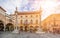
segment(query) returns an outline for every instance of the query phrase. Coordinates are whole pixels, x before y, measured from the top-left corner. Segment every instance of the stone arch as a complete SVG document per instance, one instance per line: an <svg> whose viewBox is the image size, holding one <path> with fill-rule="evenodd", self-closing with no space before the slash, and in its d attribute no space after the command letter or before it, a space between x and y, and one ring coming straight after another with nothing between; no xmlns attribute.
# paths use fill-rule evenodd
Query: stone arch
<svg viewBox="0 0 60 38"><path fill-rule="evenodd" d="M40 27L36 25L35 28L39 28Z"/></svg>
<svg viewBox="0 0 60 38"><path fill-rule="evenodd" d="M23 31L23 26L20 26L20 31Z"/></svg>
<svg viewBox="0 0 60 38"><path fill-rule="evenodd" d="M7 23L6 26L6 31L13 31L14 29L14 25L11 23Z"/></svg>
<svg viewBox="0 0 60 38"><path fill-rule="evenodd" d="M33 26L30 26L30 28L33 28Z"/></svg>
<svg viewBox="0 0 60 38"><path fill-rule="evenodd" d="M28 31L28 26L26 24L24 28L25 28L25 31Z"/></svg>
<svg viewBox="0 0 60 38"><path fill-rule="evenodd" d="M34 28L34 32L38 31L39 26L35 26Z"/></svg>
<svg viewBox="0 0 60 38"><path fill-rule="evenodd" d="M2 20L0 20L0 31L3 31L4 29L4 24Z"/></svg>
<svg viewBox="0 0 60 38"><path fill-rule="evenodd" d="M33 32L34 28L33 26L30 26L30 32Z"/></svg>

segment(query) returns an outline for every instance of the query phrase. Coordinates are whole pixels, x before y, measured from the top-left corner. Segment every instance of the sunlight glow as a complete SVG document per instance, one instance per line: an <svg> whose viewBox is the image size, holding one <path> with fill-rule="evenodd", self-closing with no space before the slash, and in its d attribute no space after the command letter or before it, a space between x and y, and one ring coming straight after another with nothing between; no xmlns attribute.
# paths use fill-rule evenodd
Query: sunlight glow
<svg viewBox="0 0 60 38"><path fill-rule="evenodd" d="M1 6L6 9L8 14L14 13L16 7L18 7L18 10L21 11L27 11L40 10L40 6L42 10L42 20L43 20L50 15L54 13L58 13L59 12L60 14L60 9L57 9L57 8L60 4L60 0L0 0L0 6ZM58 12L58 10L59 10L59 11Z"/></svg>
<svg viewBox="0 0 60 38"><path fill-rule="evenodd" d="M54 13L54 8L59 4L57 2L49 0L45 1L44 0L41 4L43 10L42 15L42 20L49 16L50 15Z"/></svg>

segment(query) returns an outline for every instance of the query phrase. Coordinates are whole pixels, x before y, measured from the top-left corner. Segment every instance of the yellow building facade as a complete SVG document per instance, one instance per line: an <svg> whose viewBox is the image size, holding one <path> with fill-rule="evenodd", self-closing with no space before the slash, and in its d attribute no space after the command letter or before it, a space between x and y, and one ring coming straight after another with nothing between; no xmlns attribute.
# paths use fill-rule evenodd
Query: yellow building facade
<svg viewBox="0 0 60 38"><path fill-rule="evenodd" d="M60 27L60 14L53 14L49 16L44 20L42 22L42 29L48 32L59 33L60 33L60 29L59 31Z"/></svg>
<svg viewBox="0 0 60 38"><path fill-rule="evenodd" d="M17 25L20 29L21 30L30 30L36 28L36 30L39 26L40 28L41 16L41 11L22 11L24 12L15 11L15 14L10 15L14 18L15 25L16 27L16 18L17 20ZM17 19L16 16L16 12L17 14Z"/></svg>

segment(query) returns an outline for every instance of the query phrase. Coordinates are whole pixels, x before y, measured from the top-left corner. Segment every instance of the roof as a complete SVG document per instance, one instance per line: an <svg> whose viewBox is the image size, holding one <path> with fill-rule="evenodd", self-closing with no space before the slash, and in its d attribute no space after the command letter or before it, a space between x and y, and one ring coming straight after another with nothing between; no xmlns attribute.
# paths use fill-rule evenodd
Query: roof
<svg viewBox="0 0 60 38"><path fill-rule="evenodd" d="M16 14L21 15L25 15L36 14L40 14L42 12L36 11L22 11L24 12L19 12ZM16 13L12 14L10 14L14 16L15 14Z"/></svg>
<svg viewBox="0 0 60 38"><path fill-rule="evenodd" d="M34 14L40 14L40 12L36 11L28 11L24 12L18 12L18 15L23 15Z"/></svg>
<svg viewBox="0 0 60 38"><path fill-rule="evenodd" d="M0 6L0 10L1 9L5 12L7 11Z"/></svg>

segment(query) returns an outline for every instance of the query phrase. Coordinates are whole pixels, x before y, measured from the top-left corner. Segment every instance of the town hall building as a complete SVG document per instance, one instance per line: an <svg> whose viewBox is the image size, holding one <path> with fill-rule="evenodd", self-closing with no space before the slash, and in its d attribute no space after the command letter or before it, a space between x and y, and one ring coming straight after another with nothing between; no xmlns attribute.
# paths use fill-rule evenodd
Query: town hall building
<svg viewBox="0 0 60 38"><path fill-rule="evenodd" d="M14 20L13 20L15 24L14 24L16 29L17 26L19 29L20 30L25 30L26 31L34 29L37 30L38 26L39 28L41 24L41 11L40 10L36 11L23 11L21 12L17 11L17 7L16 10L14 14L11 14L11 16L12 16Z"/></svg>

